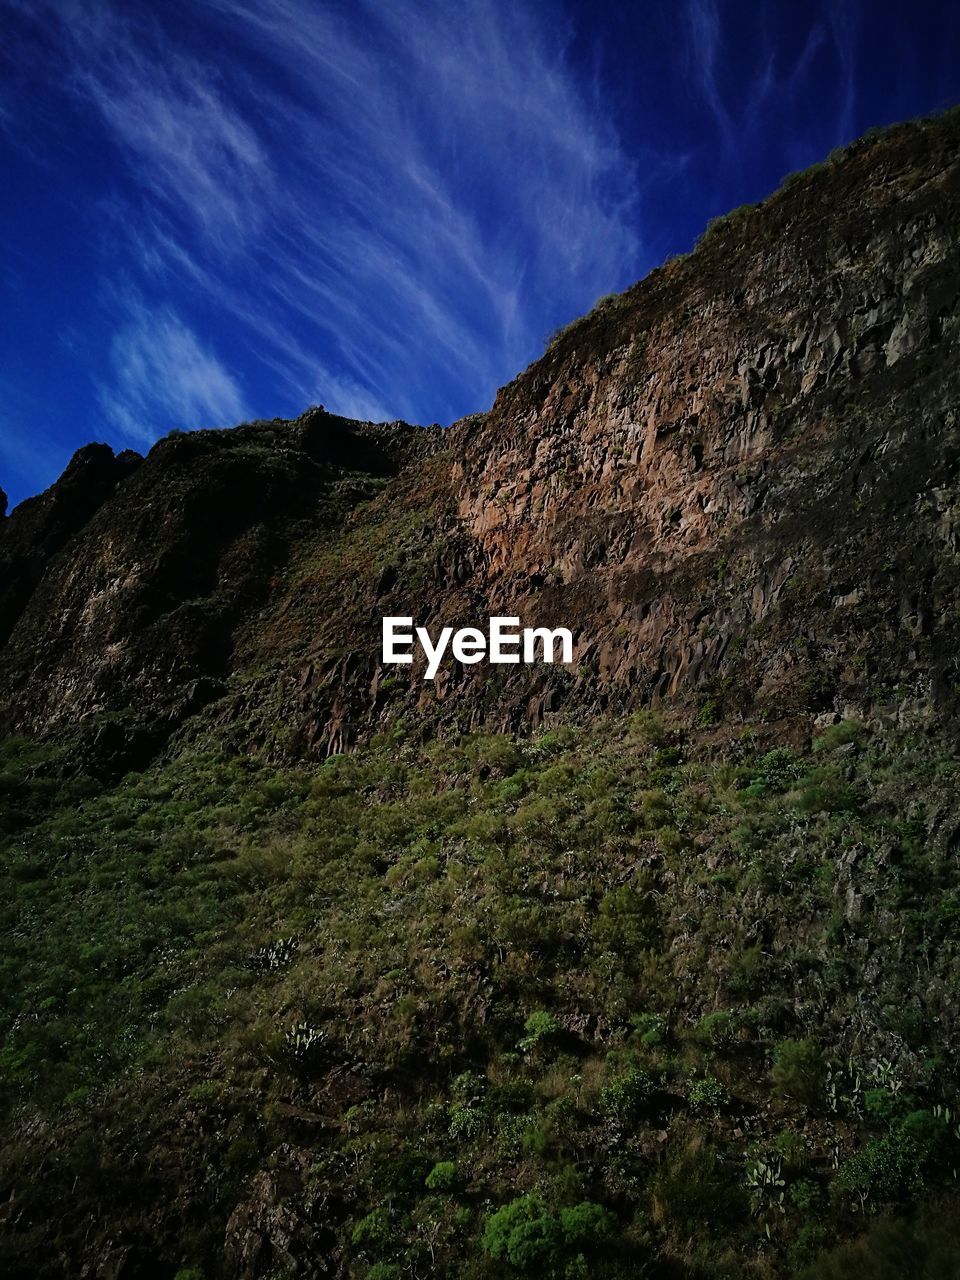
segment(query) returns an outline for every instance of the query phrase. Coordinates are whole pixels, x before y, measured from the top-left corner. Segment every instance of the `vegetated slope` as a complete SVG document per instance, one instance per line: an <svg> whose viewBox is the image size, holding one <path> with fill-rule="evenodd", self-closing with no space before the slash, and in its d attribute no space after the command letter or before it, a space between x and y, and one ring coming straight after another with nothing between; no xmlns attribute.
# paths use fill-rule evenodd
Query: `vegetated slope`
<svg viewBox="0 0 960 1280"><path fill-rule="evenodd" d="M8 1276L559 1276L790 1276L889 1210L918 1202L947 1224L956 1219L957 1119L958 759L931 741L841 722L806 748L775 746L761 732L688 732L641 713L588 730L559 727L530 739L474 735L415 746L399 737L297 768L199 746L107 790L76 776L60 791L50 748L11 744L5 749L2 922L3 1216L0 1262ZM893 1249L931 1258L926 1277L956 1274L960 1242L954 1229L920 1220L860 1243L861 1275L878 1275Z"/></svg>
<svg viewBox="0 0 960 1280"><path fill-rule="evenodd" d="M955 116L868 139L710 231L699 248L574 324L482 414L445 432L344 422L324 414L166 439L145 458L85 449L57 485L0 523L0 709L0 853L5 951L0 967L0 1264L9 1275L137 1277L472 1277L891 1275L959 1273L956 1029L960 1005L956 706L960 164ZM436 683L379 665L380 616L392 612L461 625L498 611L577 631L576 667L448 669Z"/></svg>

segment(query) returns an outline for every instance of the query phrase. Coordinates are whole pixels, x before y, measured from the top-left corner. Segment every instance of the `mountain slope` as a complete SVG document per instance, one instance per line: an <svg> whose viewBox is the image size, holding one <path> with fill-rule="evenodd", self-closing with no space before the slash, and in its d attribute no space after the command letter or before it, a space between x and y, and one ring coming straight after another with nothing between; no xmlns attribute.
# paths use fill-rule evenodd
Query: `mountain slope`
<svg viewBox="0 0 960 1280"><path fill-rule="evenodd" d="M960 817L957 782L960 247L960 121L956 114L871 137L709 230L699 247L573 324L482 413L444 430L342 421L317 408L296 419L167 437L145 457L88 446L53 488L0 521L0 1269L10 1276L180 1280L625 1277L950 1276L958 1272ZM380 617L412 614L429 627L475 623L497 612L576 632L573 666L445 667L436 681L380 662Z"/></svg>

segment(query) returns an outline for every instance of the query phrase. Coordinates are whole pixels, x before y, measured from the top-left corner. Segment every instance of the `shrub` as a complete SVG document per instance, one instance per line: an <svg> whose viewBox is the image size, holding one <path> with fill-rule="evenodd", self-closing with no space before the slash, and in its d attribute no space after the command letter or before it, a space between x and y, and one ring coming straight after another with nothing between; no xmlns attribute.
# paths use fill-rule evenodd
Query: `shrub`
<svg viewBox="0 0 960 1280"><path fill-rule="evenodd" d="M729 1095L724 1085L718 1080L712 1077L705 1077L690 1082L688 1093L688 1101L694 1109L711 1110L718 1111L729 1102Z"/></svg>
<svg viewBox="0 0 960 1280"><path fill-rule="evenodd" d="M649 1047L657 1046L663 1042L667 1033L667 1024L663 1016L655 1013L643 1013L634 1015L630 1019L630 1023L634 1033L641 1043Z"/></svg>
<svg viewBox="0 0 960 1280"><path fill-rule="evenodd" d="M466 742L466 753L476 770L488 771L503 776L508 776L516 771L522 763L522 754L514 741L509 737L501 735L478 736Z"/></svg>
<svg viewBox="0 0 960 1280"><path fill-rule="evenodd" d="M630 717L629 724L630 731L652 746L662 746L669 740L669 730L661 714L655 710L643 709L636 712Z"/></svg>
<svg viewBox="0 0 960 1280"><path fill-rule="evenodd" d="M866 731L866 726L856 720L844 720L826 728L823 733L814 739L812 746L814 752L829 752L839 747L858 740Z"/></svg>
<svg viewBox="0 0 960 1280"><path fill-rule="evenodd" d="M704 231L695 242L698 247L706 242L719 233L734 227L745 221L757 206L747 203L738 206L726 213L715 217L709 220Z"/></svg>
<svg viewBox="0 0 960 1280"><path fill-rule="evenodd" d="M756 993L762 985L761 981L764 959L761 947L757 945L745 946L740 952L732 951L730 957L730 965L727 985L729 993L734 996L749 996Z"/></svg>
<svg viewBox="0 0 960 1280"><path fill-rule="evenodd" d="M704 700L700 707L697 719L700 726L705 728L714 727L722 722L723 714L723 706L721 701L713 696Z"/></svg>
<svg viewBox="0 0 960 1280"><path fill-rule="evenodd" d="M525 1033L517 1045L520 1050L526 1052L536 1047L544 1041L552 1038L562 1031L561 1025L551 1012L540 1010L530 1014L526 1020L524 1027Z"/></svg>
<svg viewBox="0 0 960 1280"><path fill-rule="evenodd" d="M548 759L560 754L565 750L574 746L577 741L577 733L569 726L560 726L556 728L545 732L538 738L534 740L529 749L531 755L539 759Z"/></svg>
<svg viewBox="0 0 960 1280"><path fill-rule="evenodd" d="M809 814L820 813L836 813L855 812L859 807L860 799L855 788L824 769L815 771L808 776L796 801L796 807L800 812Z"/></svg>
<svg viewBox="0 0 960 1280"><path fill-rule="evenodd" d="M901 1280L908 1275L913 1280L960 1280L960 1222L956 1215L930 1214L913 1221L880 1221L872 1224L867 1232L857 1240L844 1243L828 1253L822 1254L798 1276L800 1280Z"/></svg>
<svg viewBox="0 0 960 1280"><path fill-rule="evenodd" d="M658 924L655 901L649 890L638 889L628 885L622 885L606 893L600 901L598 914L594 929L599 944L605 949L630 954L649 948L656 940L658 933Z"/></svg>
<svg viewBox="0 0 960 1280"><path fill-rule="evenodd" d="M639 1067L634 1067L602 1088L599 1095L599 1104L602 1111L618 1125L626 1125L636 1120L644 1105L651 1098L653 1091L653 1084L647 1072Z"/></svg>
<svg viewBox="0 0 960 1280"><path fill-rule="evenodd" d="M402 1269L399 1264L386 1262L376 1262L367 1272L365 1280L400 1280L403 1274Z"/></svg>
<svg viewBox="0 0 960 1280"><path fill-rule="evenodd" d="M259 1146L255 1139L246 1133L235 1138L224 1155L224 1163L227 1168L236 1169L249 1168L255 1163L259 1154Z"/></svg>
<svg viewBox="0 0 960 1280"><path fill-rule="evenodd" d="M863 1105L866 1116L877 1124L889 1124L910 1105L903 1096L885 1088L866 1089L863 1094Z"/></svg>
<svg viewBox="0 0 960 1280"><path fill-rule="evenodd" d="M808 1264L816 1258L822 1249L827 1237L826 1229L818 1223L805 1223L799 1230L790 1250L789 1256L792 1267L798 1269Z"/></svg>
<svg viewBox="0 0 960 1280"><path fill-rule="evenodd" d="M450 1118L449 1131L452 1137L469 1140L479 1135L484 1128L485 1118L483 1111L478 1107L456 1105L450 1109Z"/></svg>
<svg viewBox="0 0 960 1280"><path fill-rule="evenodd" d="M555 1212L548 1211L537 1195L525 1195L500 1208L488 1217L482 1239L482 1249L494 1260L508 1263L518 1271L546 1277L562 1275L584 1250L589 1250L609 1235L614 1225L613 1216L602 1205L586 1202Z"/></svg>
<svg viewBox="0 0 960 1280"><path fill-rule="evenodd" d="M706 1224L727 1221L743 1216L747 1208L746 1199L742 1189L723 1167L715 1149L698 1136L694 1136L681 1146L672 1148L665 1156L649 1184L651 1193L654 1220L684 1232L700 1229Z"/></svg>
<svg viewBox="0 0 960 1280"><path fill-rule="evenodd" d="M730 1049L734 1045L739 1024L735 1015L723 1010L718 1010L702 1017L696 1028L695 1037L698 1042L718 1051L722 1052Z"/></svg>
<svg viewBox="0 0 960 1280"><path fill-rule="evenodd" d="M774 1057L770 1078L775 1090L781 1097L790 1098L810 1106L815 1105L822 1098L825 1081L825 1065L819 1048L809 1039L797 1041L790 1040L781 1042L774 1051Z"/></svg>
<svg viewBox="0 0 960 1280"><path fill-rule="evenodd" d="M372 1211L356 1224L352 1233L352 1241L355 1246L366 1248L378 1248L389 1242L393 1235L390 1223L386 1216L380 1209Z"/></svg>
<svg viewBox="0 0 960 1280"><path fill-rule="evenodd" d="M822 1191L818 1184L808 1179L800 1179L791 1186L788 1193L791 1202L799 1210L805 1213L809 1212L822 1201Z"/></svg>
<svg viewBox="0 0 960 1280"><path fill-rule="evenodd" d="M425 1185L428 1189L436 1191L448 1191L457 1183L457 1167L454 1161L440 1161L435 1164L425 1180Z"/></svg>
<svg viewBox="0 0 960 1280"><path fill-rule="evenodd" d="M916 1111L907 1116L888 1134L868 1142L864 1148L841 1165L836 1181L840 1189L856 1193L864 1200L891 1201L916 1194L923 1189L925 1173L934 1162L947 1134L946 1125L930 1112Z"/></svg>
<svg viewBox="0 0 960 1280"><path fill-rule="evenodd" d="M767 752L757 760L751 786L778 791L784 791L802 775L802 767L794 753L789 748L781 747Z"/></svg>

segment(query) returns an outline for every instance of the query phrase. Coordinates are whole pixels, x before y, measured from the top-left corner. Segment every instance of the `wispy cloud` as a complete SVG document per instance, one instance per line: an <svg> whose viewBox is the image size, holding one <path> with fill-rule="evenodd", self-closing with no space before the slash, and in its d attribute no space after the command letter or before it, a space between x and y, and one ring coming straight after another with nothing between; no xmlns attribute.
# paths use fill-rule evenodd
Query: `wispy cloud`
<svg viewBox="0 0 960 1280"><path fill-rule="evenodd" d="M359 1L351 6L318 6L305 0L211 0L196 14L208 38L186 51L172 24L127 17L122 6L62 0L56 18L71 62L72 91L95 111L138 182L139 202L128 218L128 245L151 278L149 289L189 290L245 328L250 358L273 370L302 404L312 397L339 411L447 420L456 409L485 406L497 385L540 350L545 333L636 275L640 248L634 220L637 182L615 131L568 57L568 38L534 8L493 0L453 6L442 0ZM117 404L134 404L145 391L134 375L147 354L124 327L114 347L129 354ZM169 406L178 415L191 404L176 392ZM215 46L216 60L197 51Z"/></svg>
<svg viewBox="0 0 960 1280"><path fill-rule="evenodd" d="M810 22L801 45L789 58L784 58L783 31L777 26L771 36L763 7L758 10L750 29L753 68L744 72L743 32L738 36L731 31L730 19L735 10L714 0L686 0L683 10L689 85L711 115L723 148L731 153L749 146L752 138L768 126L771 112L790 123L786 131L795 146L803 133L803 123L790 116L812 73L816 55L827 46L839 66L836 141L848 140L854 125L855 93L854 57L858 4L853 0L843 5L828 6ZM735 72L731 62L735 49L740 55Z"/></svg>
<svg viewBox="0 0 960 1280"><path fill-rule="evenodd" d="M235 378L211 351L204 348L194 332L170 309L153 310L136 301L130 305L128 322L115 333L110 352L111 379L100 386L99 401L106 419L127 438L147 445L171 428L232 425L248 415L243 395Z"/></svg>
<svg viewBox="0 0 960 1280"><path fill-rule="evenodd" d="M51 8L40 0L32 7L47 11L52 30L59 34L66 60L66 85L98 113L112 141L122 149L144 188L168 213L191 217L208 237L219 239L222 249L242 242L262 217L264 188L272 182L272 167L255 127L235 108L222 70L169 40L155 21L134 17L135 10L95 0L60 0Z"/></svg>
<svg viewBox="0 0 960 1280"><path fill-rule="evenodd" d="M839 97L835 140L838 145L847 142L854 132L856 115L856 58L857 32L859 13L856 5L838 6L830 11L829 18L833 44L839 66Z"/></svg>
<svg viewBox="0 0 960 1280"><path fill-rule="evenodd" d="M713 116L725 145L730 146L734 137L733 120L720 84L721 66L721 22L716 0L687 0L686 17L688 32L688 72L691 82L698 90Z"/></svg>

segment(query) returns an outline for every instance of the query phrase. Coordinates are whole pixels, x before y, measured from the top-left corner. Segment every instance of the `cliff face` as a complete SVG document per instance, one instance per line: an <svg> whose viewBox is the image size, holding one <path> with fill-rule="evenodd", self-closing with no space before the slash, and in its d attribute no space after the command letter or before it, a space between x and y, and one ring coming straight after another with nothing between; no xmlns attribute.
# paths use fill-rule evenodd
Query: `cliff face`
<svg viewBox="0 0 960 1280"><path fill-rule="evenodd" d="M0 520L0 643L5 642L56 554L81 531L98 508L111 496L122 479L136 469L140 456L128 451L116 458L108 445L92 444L78 451L57 484L45 493L21 504L12 519ZM5 515L6 500L4 495L2 506Z"/></svg>
<svg viewBox="0 0 960 1280"><path fill-rule="evenodd" d="M460 443L459 515L481 548L487 591L522 610L534 583L554 581L550 613L582 623L583 689L632 686L659 698L714 684L714 696L822 711L844 701L896 710L938 702L953 682L956 474L958 447L956 352L960 325L960 166L948 135L903 133L862 146L839 165L803 176L761 207L726 220L691 258L663 269L571 328L540 363L500 395L492 411ZM896 699L874 682L887 676L902 688Z"/></svg>
<svg viewBox="0 0 960 1280"><path fill-rule="evenodd" d="M5 727L44 731L123 717L122 740L141 734L146 749L203 705L217 724L264 739L277 722L316 750L338 749L402 714L519 729L566 705L594 714L618 705L681 697L698 705L702 719L740 712L926 720L950 714L960 676L957 667L960 272L960 169L956 124L949 120L895 129L796 179L763 204L725 219L690 257L669 264L570 327L537 363L499 394L492 409L440 433L346 423L317 411L298 420L167 439L142 460L87 449L48 494L18 508L0 527L1 666ZM496 612L516 613L527 623L570 626L579 640L574 668L452 668L427 685L421 668L380 669L379 626L383 613L413 614L425 625L465 624Z"/></svg>
<svg viewBox="0 0 960 1280"><path fill-rule="evenodd" d="M400 567L394 587L357 618L357 634L371 637L380 612L417 612L434 626L500 613L517 614L528 624L570 625L579 639L575 670L452 669L425 692L415 668L411 697L434 714L516 728L570 704L595 713L627 703L686 697L706 720L730 712L923 720L949 712L956 687L956 462L960 446L956 354L960 318L960 179L954 127L901 130L853 148L840 162L800 176L762 206L724 220L689 258L668 265L570 327L537 363L499 394L490 414L465 420L448 434L452 518L442 521L444 552L428 568L428 591L415 591ZM329 742L365 720L365 690L378 688L377 663L306 668L310 735ZM426 558L414 543L410 555L422 573Z"/></svg>

